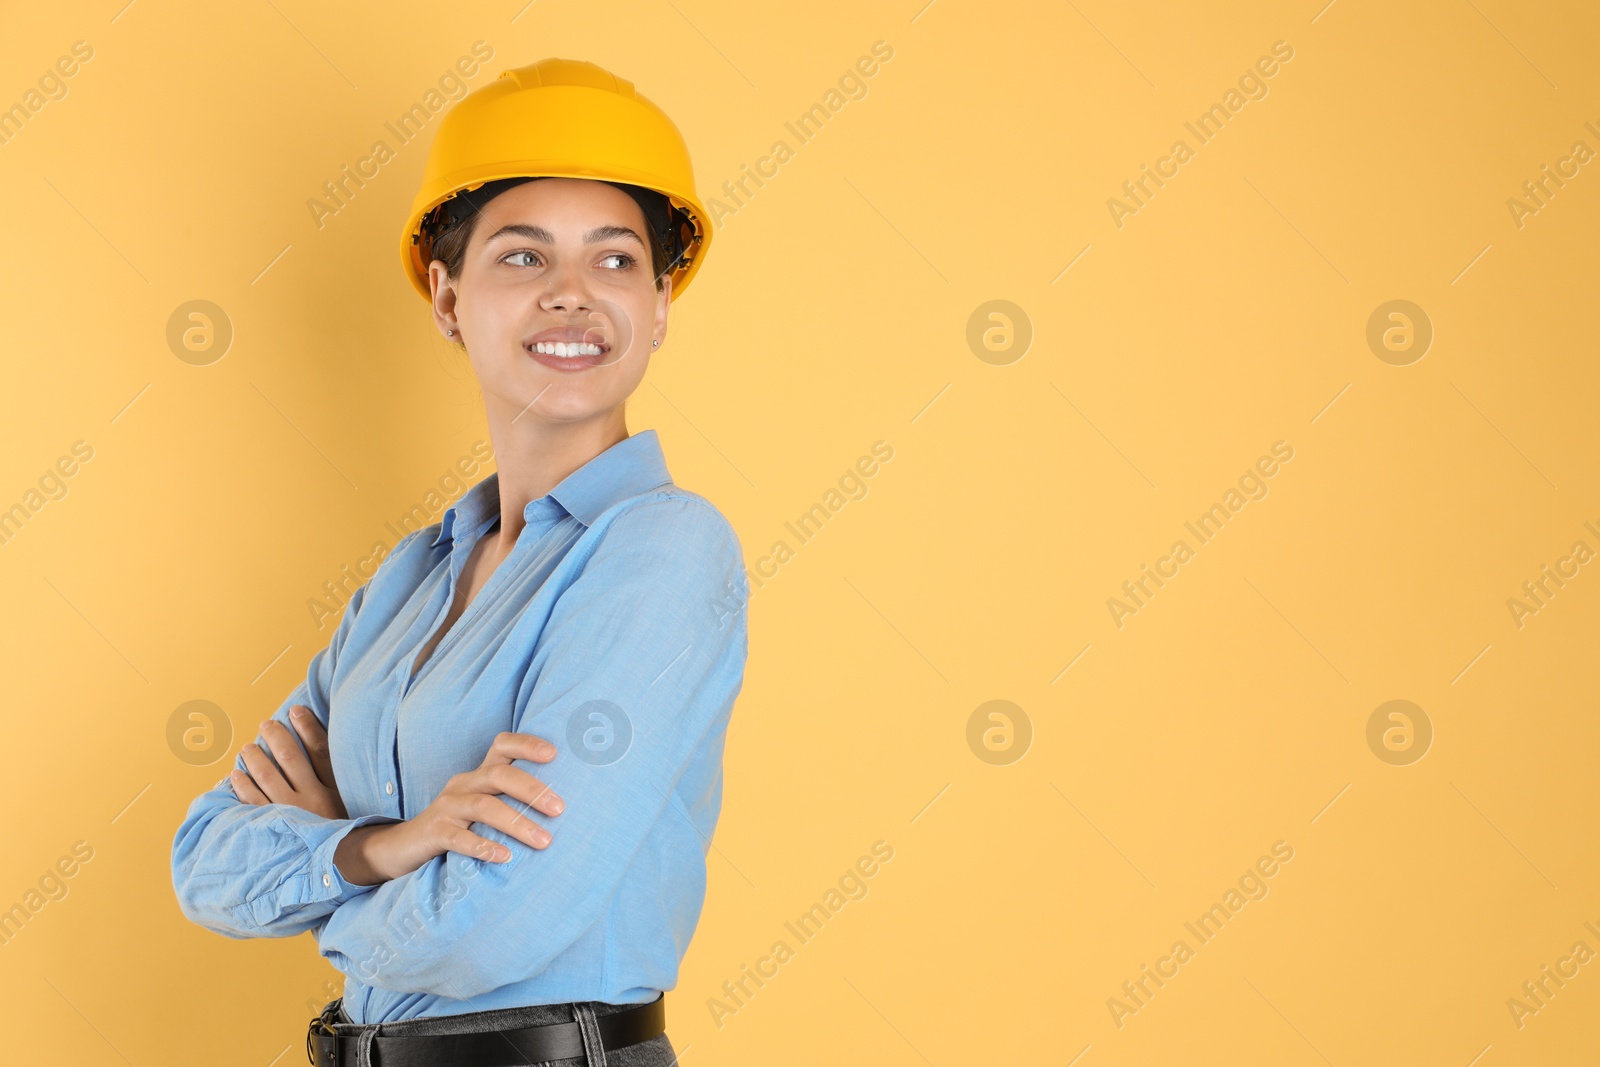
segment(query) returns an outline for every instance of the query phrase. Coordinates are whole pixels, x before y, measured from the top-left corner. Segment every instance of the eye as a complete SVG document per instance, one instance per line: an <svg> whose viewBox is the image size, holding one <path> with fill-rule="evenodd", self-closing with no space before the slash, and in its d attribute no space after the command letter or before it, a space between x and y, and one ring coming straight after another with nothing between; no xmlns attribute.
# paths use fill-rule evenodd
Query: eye
<svg viewBox="0 0 1600 1067"><path fill-rule="evenodd" d="M615 269L624 270L628 269L633 265L635 261L633 257L624 253L611 253L603 257L602 262L607 260L618 259L626 261L622 266Z"/></svg>
<svg viewBox="0 0 1600 1067"><path fill-rule="evenodd" d="M500 262L505 263L518 257L525 256L529 256L538 257L538 253L531 250L518 250L501 257ZM531 266L534 264L511 264L514 265L522 265Z"/></svg>

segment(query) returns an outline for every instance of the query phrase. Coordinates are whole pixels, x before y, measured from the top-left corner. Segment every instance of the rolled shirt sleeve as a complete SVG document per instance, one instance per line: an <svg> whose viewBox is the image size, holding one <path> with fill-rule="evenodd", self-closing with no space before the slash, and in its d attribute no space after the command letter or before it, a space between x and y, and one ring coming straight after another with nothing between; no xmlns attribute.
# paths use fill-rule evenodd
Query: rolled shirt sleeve
<svg viewBox="0 0 1600 1067"><path fill-rule="evenodd" d="M372 987L465 999L538 974L605 915L627 867L662 815L681 776L697 759L720 759L721 748L705 742L726 726L742 682L747 649L748 586L737 537L725 518L705 501L673 498L634 506L617 517L575 579L554 601L547 618L521 620L542 629L517 701L513 730L550 739L558 753L549 763L514 762L564 798L565 812L552 818L504 795L500 798L551 832L552 843L540 851L484 823L472 823L472 831L509 847L512 859L499 864L452 852L434 857L416 870L341 903L318 932L319 950L337 969Z"/></svg>
<svg viewBox="0 0 1600 1067"><path fill-rule="evenodd" d="M239 800L226 777L192 802L174 838L171 859L172 879L181 910L190 920L231 938L288 937L310 929L343 903L375 887L347 884L333 863L333 853L346 833L357 826L394 819L376 814L352 819L328 819L287 804L252 805ZM367 585L353 593L328 646L314 655L306 675L271 717L287 725L289 708L297 704L311 708L326 729L330 719L329 692L340 653L357 618ZM248 773L241 751L233 766ZM255 743L272 757L258 736Z"/></svg>

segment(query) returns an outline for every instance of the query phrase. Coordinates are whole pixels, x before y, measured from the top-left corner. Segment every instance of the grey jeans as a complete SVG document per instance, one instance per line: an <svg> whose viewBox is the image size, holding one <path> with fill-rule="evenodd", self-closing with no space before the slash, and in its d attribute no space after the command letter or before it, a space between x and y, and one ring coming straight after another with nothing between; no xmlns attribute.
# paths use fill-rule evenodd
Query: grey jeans
<svg viewBox="0 0 1600 1067"><path fill-rule="evenodd" d="M584 1056L545 1061L528 1067L679 1067L676 1054L665 1032L646 1041L607 1052L602 1046L596 1018L633 1008L637 1005L589 1001L519 1007L453 1015L421 1018L365 1026L351 1023L340 1005L336 1027L342 1033L378 1036L431 1035L480 1032L528 1027L557 1022L576 1022L580 1025L585 1051ZM364 1053L357 1067L370 1067Z"/></svg>

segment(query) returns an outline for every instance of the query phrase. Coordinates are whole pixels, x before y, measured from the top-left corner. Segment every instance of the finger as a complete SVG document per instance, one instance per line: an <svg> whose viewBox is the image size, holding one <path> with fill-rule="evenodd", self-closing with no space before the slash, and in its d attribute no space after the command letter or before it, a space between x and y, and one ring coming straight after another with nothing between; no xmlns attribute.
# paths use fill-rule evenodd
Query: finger
<svg viewBox="0 0 1600 1067"><path fill-rule="evenodd" d="M544 782L526 771L511 764L496 764L481 768L470 777L474 788L481 792L509 795L548 815L560 815L564 809L564 801Z"/></svg>
<svg viewBox="0 0 1600 1067"><path fill-rule="evenodd" d="M265 794L270 802L285 803L292 803L294 798L294 790L285 780L273 760L265 754L257 743L252 742L244 746L241 755L246 765L246 769L258 788Z"/></svg>
<svg viewBox="0 0 1600 1067"><path fill-rule="evenodd" d="M510 848L476 834L467 829L458 827L452 832L446 845L446 850L490 862L504 863L511 858Z"/></svg>
<svg viewBox="0 0 1600 1067"><path fill-rule="evenodd" d="M241 802L252 805L265 805L271 801L256 787L255 783L248 774L236 769L231 772L229 777L230 785Z"/></svg>
<svg viewBox="0 0 1600 1067"><path fill-rule="evenodd" d="M287 726L275 719L268 719L261 724L261 734L291 788L298 792L313 791L320 783L315 772Z"/></svg>
<svg viewBox="0 0 1600 1067"><path fill-rule="evenodd" d="M551 834L530 818L516 811L498 797L483 793L459 794L454 815L463 822L480 822L493 827L536 848L545 848L551 841Z"/></svg>
<svg viewBox="0 0 1600 1067"><path fill-rule="evenodd" d="M300 705L291 707L291 719L301 740L310 756L312 765L321 783L331 789L335 786L327 734L318 718L310 709Z"/></svg>
<svg viewBox="0 0 1600 1067"><path fill-rule="evenodd" d="M538 762L549 762L556 754L555 746L546 740L535 735L506 731L498 734L483 762L486 766L492 763L508 763L515 759L526 759Z"/></svg>

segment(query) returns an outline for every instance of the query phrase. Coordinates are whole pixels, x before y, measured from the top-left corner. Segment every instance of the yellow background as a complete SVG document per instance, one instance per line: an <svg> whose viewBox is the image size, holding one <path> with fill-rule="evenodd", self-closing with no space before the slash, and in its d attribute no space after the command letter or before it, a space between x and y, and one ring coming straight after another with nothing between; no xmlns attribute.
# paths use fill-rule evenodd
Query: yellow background
<svg viewBox="0 0 1600 1067"><path fill-rule="evenodd" d="M1506 1004L1581 941L1600 953L1596 693L1600 565L1592 561L1519 627L1507 602L1581 540L1600 551L1593 318L1600 165L1592 161L1520 226L1507 202L1581 141L1600 150L1599 16L1584 3L1043 4L513 0L454 4L13 4L0 39L0 105L10 106L81 39L94 54L0 151L7 368L0 398L0 508L17 504L79 439L94 453L0 550L6 674L0 909L19 902L78 840L95 852L0 952L6 1063L298 1064L308 1009L339 989L311 940L231 942L183 920L168 875L175 826L329 639L306 606L486 434L474 379L399 271L396 243L426 152L413 141L319 230L307 205L480 39L495 55L469 86L546 55L590 59L630 79L681 125L708 198L786 139L794 155L721 226L630 411L630 429L658 428L676 481L709 497L735 522L752 568L782 539L794 553L754 583L747 681L732 722L707 905L667 1011L685 1064L1583 1064L1600 1048L1600 962L1592 959L1520 1027ZM720 1027L708 1005L881 839L894 857ZM217 702L239 732L215 765L187 766L167 746L168 717L195 698ZM165 338L174 309L199 298L222 307L235 333L226 355L204 367L179 360ZM1435 334L1423 358L1394 366L1367 345L1368 318L1397 298L1420 306ZM1373 710L1397 698L1422 708L1434 737L1420 761L1385 763L1366 742ZM1184 530L1281 439L1294 455L1207 545ZM1022 758L995 765L968 744L969 720L992 699L1017 705L1032 733ZM1294 854L1206 945L1185 930L1281 840ZM1209 144L1185 130L1281 40L1294 52ZM894 56L803 146L787 129L881 40ZM805 545L787 529L880 440L894 453ZM1012 301L1032 325L1029 349L980 359L968 321L989 300ZM1195 555L1120 628L1106 603L1183 537ZM1183 138L1195 155L1119 227L1106 203ZM1120 1026L1107 1003L1182 938L1195 955Z"/></svg>

